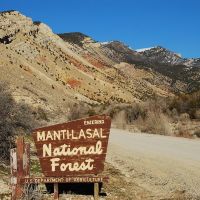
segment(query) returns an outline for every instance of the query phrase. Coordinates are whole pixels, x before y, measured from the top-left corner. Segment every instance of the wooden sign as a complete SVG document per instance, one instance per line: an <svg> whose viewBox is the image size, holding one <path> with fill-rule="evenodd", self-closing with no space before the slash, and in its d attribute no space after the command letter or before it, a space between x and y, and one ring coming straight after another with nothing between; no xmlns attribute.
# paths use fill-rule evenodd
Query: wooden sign
<svg viewBox="0 0 200 200"><path fill-rule="evenodd" d="M37 129L33 131L33 136L41 166L43 173L46 177L58 177L73 176L90 175L94 175L98 174L102 172L104 168L105 157L107 152L108 139L109 137L111 121L109 116L102 115L98 115L87 118L60 124L50 126Z"/></svg>

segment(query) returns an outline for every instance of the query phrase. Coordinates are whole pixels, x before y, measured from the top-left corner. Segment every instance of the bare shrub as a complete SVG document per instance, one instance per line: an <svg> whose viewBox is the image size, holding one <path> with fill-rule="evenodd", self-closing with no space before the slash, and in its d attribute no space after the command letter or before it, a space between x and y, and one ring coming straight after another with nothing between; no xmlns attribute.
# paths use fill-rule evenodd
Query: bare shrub
<svg viewBox="0 0 200 200"><path fill-rule="evenodd" d="M190 115L187 113L184 113L180 114L180 118L179 116L180 121L184 122L185 121L190 121Z"/></svg>
<svg viewBox="0 0 200 200"><path fill-rule="evenodd" d="M144 107L140 104L127 105L125 104L121 104L114 106L110 106L110 108L107 112L111 117L112 119L119 118L118 114L119 115L120 115L124 118L121 120L123 120L128 124L130 124L136 120L140 117L145 118L146 114L146 111ZM118 120L119 122L119 119Z"/></svg>
<svg viewBox="0 0 200 200"><path fill-rule="evenodd" d="M185 137L192 137L192 127L185 127L187 126L191 126L191 120L196 119L196 123L198 118L200 120L200 92L197 93L185 95L181 95L174 97L169 98L155 97L154 98L142 103L135 103L131 105L126 104L108 105L104 112L105 113L110 115L116 127L129 129L131 130L144 132L151 133L167 135L173 135Z"/></svg>
<svg viewBox="0 0 200 200"><path fill-rule="evenodd" d="M145 107L143 108L146 112L142 122L143 122L142 127L139 125L141 129L142 132L146 132L150 133L166 135L172 135L172 129L170 125L170 120L168 114L167 115L168 109L167 104L165 99L156 97L155 98L150 100L146 102L141 106Z"/></svg>
<svg viewBox="0 0 200 200"><path fill-rule="evenodd" d="M12 146L14 146L14 138L16 134L19 134L26 133L35 126L37 125L36 121L34 119L32 114L32 110L30 107L23 103L16 103L12 97L11 92L10 94L9 87L4 83L5 84L0 83L0 159L6 161L10 160L9 159L9 151Z"/></svg>
<svg viewBox="0 0 200 200"><path fill-rule="evenodd" d="M199 129L195 131L194 134L196 136L199 138L200 138L200 129Z"/></svg>
<svg viewBox="0 0 200 200"><path fill-rule="evenodd" d="M4 84L0 84L0 150L1 160L7 160L9 157L8 153L10 148L13 144L12 140L13 132L14 131L13 128L12 119L10 118L13 118L12 109L13 109L14 101L12 97L8 91L7 86Z"/></svg>
<svg viewBox="0 0 200 200"><path fill-rule="evenodd" d="M154 99L149 100L142 105L143 106L144 106L146 111L146 115L141 121L140 117L136 122L137 126L139 127L142 132L146 132L158 134L169 135L174 135L174 128L171 126L174 126L173 123L186 122L190 121L190 115L187 113L183 113L183 112L188 105L186 106L183 101L181 101L181 105L178 105L177 101L173 102L175 100L171 100L162 98L155 97ZM189 135L182 127L178 126L178 134L176 135ZM172 106L172 102L176 104L176 106ZM185 107L185 108L181 108L181 106ZM180 110L182 111L180 114Z"/></svg>
<svg viewBox="0 0 200 200"><path fill-rule="evenodd" d="M172 110L174 107L178 112L179 113L187 113L189 114L191 119L195 119L196 118L196 114L195 116L197 110L200 109L200 91L189 94L181 94L173 98L169 103L169 108Z"/></svg>
<svg viewBox="0 0 200 200"><path fill-rule="evenodd" d="M129 106L125 109L126 111L126 122L129 124L133 123L133 122L139 118L145 119L145 118L147 114L147 109L142 105L144 104L134 104L130 106Z"/></svg>
<svg viewBox="0 0 200 200"><path fill-rule="evenodd" d="M172 130L171 129L170 124L166 116L162 113L157 112L149 111L146 118L145 118L144 122L144 126L142 131L145 132L157 134L170 135L172 134Z"/></svg>
<svg viewBox="0 0 200 200"><path fill-rule="evenodd" d="M200 109L197 109L195 112L194 116L196 117L194 118L200 120Z"/></svg>
<svg viewBox="0 0 200 200"><path fill-rule="evenodd" d="M177 131L176 136L180 137L191 138L193 135L189 128L187 123L182 121L181 123L181 120L178 124L178 128L177 126L178 132Z"/></svg>
<svg viewBox="0 0 200 200"><path fill-rule="evenodd" d="M37 112L37 119L40 120L41 120L41 119L45 121L49 121L49 120L45 111L43 111L45 110L40 107L38 107Z"/></svg>
<svg viewBox="0 0 200 200"><path fill-rule="evenodd" d="M176 109L176 108L171 109L173 110L168 109L167 108L166 113L174 122L178 122L179 118L179 115L177 110Z"/></svg>
<svg viewBox="0 0 200 200"><path fill-rule="evenodd" d="M89 110L88 106L87 106L83 103L77 103L69 105L68 118L68 120L74 120L88 116L88 110Z"/></svg>
<svg viewBox="0 0 200 200"><path fill-rule="evenodd" d="M26 184L23 189L23 194L21 199L24 200L40 200L44 199L43 196L42 192L38 185L34 184Z"/></svg>
<svg viewBox="0 0 200 200"><path fill-rule="evenodd" d="M139 130L142 132L152 133L156 134L171 135L172 133L172 129L170 125L170 120L167 113L167 106L166 102L162 99L153 99L155 100L150 100L144 103L137 103L130 105L120 105L113 107L111 111L110 110L110 115L113 119L113 123L119 128L128 128L129 125L134 127L134 130Z"/></svg>
<svg viewBox="0 0 200 200"><path fill-rule="evenodd" d="M126 118L126 114L125 110L122 110L118 112L118 114L117 112L113 118L113 123L115 124L116 128L125 129L127 124Z"/></svg>
<svg viewBox="0 0 200 200"><path fill-rule="evenodd" d="M93 116L97 114L95 110L91 108L91 109L88 110L88 114L89 116Z"/></svg>

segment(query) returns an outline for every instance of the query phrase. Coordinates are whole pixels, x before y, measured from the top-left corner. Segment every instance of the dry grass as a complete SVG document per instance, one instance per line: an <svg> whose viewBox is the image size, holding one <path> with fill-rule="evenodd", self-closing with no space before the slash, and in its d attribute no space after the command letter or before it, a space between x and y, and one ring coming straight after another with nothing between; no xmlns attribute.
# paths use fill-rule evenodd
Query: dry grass
<svg viewBox="0 0 200 200"><path fill-rule="evenodd" d="M132 131L136 131L155 134L169 135L173 135L175 136L191 138L195 135L199 137L198 131L200 127L196 125L196 128L193 124L194 119L191 119L191 113L184 112L183 113L176 109L177 104L175 107L171 107L173 102L168 100L159 98L155 98L154 100L150 100L144 103L128 105L122 105L110 106L110 109L107 110L107 113L112 117L115 127L123 129L131 129ZM194 123L198 124L198 119L196 119ZM198 110L194 113L197 113L198 115ZM200 121L199 124L200 126Z"/></svg>
<svg viewBox="0 0 200 200"><path fill-rule="evenodd" d="M200 129L197 129L194 133L195 136L199 138L200 138Z"/></svg>
<svg viewBox="0 0 200 200"><path fill-rule="evenodd" d="M43 196L42 192L38 186L39 185L33 184L28 184L30 185L25 185L23 190L23 194L21 199L24 200L40 200L44 199L44 194Z"/></svg>
<svg viewBox="0 0 200 200"><path fill-rule="evenodd" d="M152 111L147 113L147 117L143 120L141 118L136 121L136 123L139 129L143 132L151 133L155 134L168 135L172 135L172 130L170 125L169 120L164 114L160 113L152 112Z"/></svg>

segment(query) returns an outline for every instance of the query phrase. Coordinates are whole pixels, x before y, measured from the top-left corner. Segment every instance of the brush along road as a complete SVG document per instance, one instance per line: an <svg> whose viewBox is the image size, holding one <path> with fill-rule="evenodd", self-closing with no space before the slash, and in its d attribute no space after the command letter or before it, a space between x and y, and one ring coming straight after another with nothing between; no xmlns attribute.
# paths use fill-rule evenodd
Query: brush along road
<svg viewBox="0 0 200 200"><path fill-rule="evenodd" d="M127 180L135 183L151 192L153 196L149 199L159 199L174 198L174 195L184 196L184 199L200 199L200 139L190 139L148 134L132 133L112 128L109 142L107 160L109 162L121 171L125 175Z"/></svg>

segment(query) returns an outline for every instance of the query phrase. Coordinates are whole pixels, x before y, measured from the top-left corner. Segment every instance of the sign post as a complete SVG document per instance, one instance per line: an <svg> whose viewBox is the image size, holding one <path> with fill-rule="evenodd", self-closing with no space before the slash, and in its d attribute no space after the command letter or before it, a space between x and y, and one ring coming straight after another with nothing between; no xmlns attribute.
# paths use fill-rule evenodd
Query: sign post
<svg viewBox="0 0 200 200"><path fill-rule="evenodd" d="M94 199L97 200L98 200L99 194L99 183L94 183Z"/></svg>
<svg viewBox="0 0 200 200"><path fill-rule="evenodd" d="M30 144L25 144L24 142L24 138L20 136L21 137L18 137L16 144L17 144L17 148L13 149L12 148L10 154L11 160L10 158L11 166L11 182L12 196L12 200L20 200L22 196L23 192L23 184L21 183L21 179L26 176L29 176L30 174Z"/></svg>
<svg viewBox="0 0 200 200"><path fill-rule="evenodd" d="M11 148L10 155L10 163L11 169L10 167L11 171L11 193L12 191L11 195L13 200L16 199L16 194L17 178L17 159L16 148L12 149Z"/></svg>
<svg viewBox="0 0 200 200"><path fill-rule="evenodd" d="M59 194L58 187L58 183L54 183L54 199L57 200L59 199Z"/></svg>

